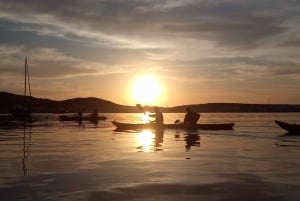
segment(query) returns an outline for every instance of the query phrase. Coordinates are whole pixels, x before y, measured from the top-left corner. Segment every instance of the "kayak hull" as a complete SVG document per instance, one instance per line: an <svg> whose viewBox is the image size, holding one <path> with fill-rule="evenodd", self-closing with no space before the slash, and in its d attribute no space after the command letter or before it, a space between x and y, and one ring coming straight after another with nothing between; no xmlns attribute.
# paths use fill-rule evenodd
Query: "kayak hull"
<svg viewBox="0 0 300 201"><path fill-rule="evenodd" d="M300 135L300 125L298 124L292 124L276 120L275 119L275 123L283 129L287 131L289 135L290 134L295 135Z"/></svg>
<svg viewBox="0 0 300 201"><path fill-rule="evenodd" d="M148 123L150 124L145 124L123 123L115 121L112 121L112 124L117 127L117 130L133 130L152 129L191 129L191 128L187 128L186 125L182 124L164 124L163 127L157 126L159 125ZM195 129L208 130L233 130L234 123L226 123L222 124L196 124L196 125L192 127L192 129L197 130Z"/></svg>
<svg viewBox="0 0 300 201"><path fill-rule="evenodd" d="M80 118L77 116L72 116L62 115L60 116L59 117L60 121L76 121L76 122L80 121ZM81 118L81 121L92 121L92 122L100 120L106 120L107 118L103 116L100 116L97 118L90 116L85 116Z"/></svg>

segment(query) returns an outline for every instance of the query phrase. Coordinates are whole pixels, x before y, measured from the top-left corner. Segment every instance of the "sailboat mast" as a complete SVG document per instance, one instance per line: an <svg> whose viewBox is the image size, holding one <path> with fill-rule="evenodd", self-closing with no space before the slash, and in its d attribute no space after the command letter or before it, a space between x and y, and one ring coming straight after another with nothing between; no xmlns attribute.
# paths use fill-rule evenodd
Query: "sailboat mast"
<svg viewBox="0 0 300 201"><path fill-rule="evenodd" d="M17 107L12 111L12 115L17 118L20 118L25 121L27 120L31 120L31 117L32 113L30 105L27 103L30 102L30 99L27 98L27 85L29 85L28 88L28 90L31 98L31 92L29 76L29 71L27 61L27 55L25 58L24 76L24 86L23 107Z"/></svg>
<svg viewBox="0 0 300 201"><path fill-rule="evenodd" d="M31 96L31 89L29 75L29 69L28 64L26 61L27 75L28 86L29 94L30 98ZM26 58L26 60L27 60L27 59Z"/></svg>
<svg viewBox="0 0 300 201"><path fill-rule="evenodd" d="M25 80L24 85L25 83L24 88L24 97L26 97L27 83L27 56L25 59L25 72L24 73L25 77L24 78Z"/></svg>
<svg viewBox="0 0 300 201"><path fill-rule="evenodd" d="M30 98L31 96L31 89L30 85L29 72L27 58L27 57L26 55L25 62L25 73L24 73L25 75L24 82L25 80L24 85L25 83L24 90L24 106L28 107L25 105L29 104L26 102L28 101L27 96L27 83L28 85L28 90Z"/></svg>

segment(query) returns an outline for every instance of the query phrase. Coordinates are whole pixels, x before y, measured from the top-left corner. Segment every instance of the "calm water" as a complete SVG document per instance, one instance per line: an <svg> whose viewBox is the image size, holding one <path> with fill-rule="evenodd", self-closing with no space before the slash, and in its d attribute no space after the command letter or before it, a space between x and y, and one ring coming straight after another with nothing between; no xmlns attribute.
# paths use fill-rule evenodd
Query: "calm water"
<svg viewBox="0 0 300 201"><path fill-rule="evenodd" d="M18 122L1 123L0 130L0 201L19 200L55 201L84 200L92 201L113 200L203 200L211 201L254 200L283 200L296 201L300 200L300 136L283 136L285 132L274 123L274 119L295 123L300 123L300 113L255 113L251 114L243 113L210 114L204 113L201 117L200 122L219 123L232 122L236 123L233 131L201 131L189 133L183 130L166 130L161 134L148 131L136 132L115 132L110 120L116 120L124 122L140 122L142 114L103 114L109 118L107 121L100 121L98 125L87 123L80 127L74 122L58 122L58 115L37 115L37 121L25 127ZM184 114L165 114L165 123L171 123L178 119L182 119Z"/></svg>

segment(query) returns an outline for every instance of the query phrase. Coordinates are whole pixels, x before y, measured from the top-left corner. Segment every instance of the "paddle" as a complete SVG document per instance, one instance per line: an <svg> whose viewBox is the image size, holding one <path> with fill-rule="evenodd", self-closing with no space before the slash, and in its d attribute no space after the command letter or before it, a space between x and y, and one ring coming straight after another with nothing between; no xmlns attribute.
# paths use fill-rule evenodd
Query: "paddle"
<svg viewBox="0 0 300 201"><path fill-rule="evenodd" d="M143 121L147 121L151 122L149 119L148 113L147 115L146 113L143 106L140 105L142 104L136 104L136 106L139 110L143 112L144 116L145 119L147 119Z"/></svg>
<svg viewBox="0 0 300 201"><path fill-rule="evenodd" d="M136 107L140 110L145 114L144 108L140 105L142 104L136 104Z"/></svg>
<svg viewBox="0 0 300 201"><path fill-rule="evenodd" d="M174 123L177 124L181 123L181 121L177 119Z"/></svg>
<svg viewBox="0 0 300 201"><path fill-rule="evenodd" d="M136 104L136 107L146 115L145 111L144 110L143 106L140 105L142 104ZM181 121L177 119L174 123L177 124L181 123Z"/></svg>

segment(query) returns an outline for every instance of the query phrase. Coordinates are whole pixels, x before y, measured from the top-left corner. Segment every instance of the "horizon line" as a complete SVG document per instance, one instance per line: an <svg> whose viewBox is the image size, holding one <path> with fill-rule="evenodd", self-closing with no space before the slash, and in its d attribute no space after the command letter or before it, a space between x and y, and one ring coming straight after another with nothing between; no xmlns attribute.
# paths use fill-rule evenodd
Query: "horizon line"
<svg viewBox="0 0 300 201"><path fill-rule="evenodd" d="M249 103L231 102L212 102L208 103L198 103L184 104L173 106L159 106L157 107L166 108L174 107L191 106L201 105L210 104L231 104L250 105L289 105L300 106L300 102L299 104L281 103ZM32 96L30 97L42 99L47 99L53 101L64 101L74 99L84 98L82 99L93 98L100 99L106 101L119 105L126 106L136 106L134 105L125 105L114 102L113 101L97 97L90 96L88 97L79 97L67 98L62 100L58 100L42 97L38 97ZM11 92L1 91L0 92L1 93L6 93L14 95L23 96L25 95L20 94L16 94ZM154 107L154 105L145 105L143 106L150 107Z"/></svg>

